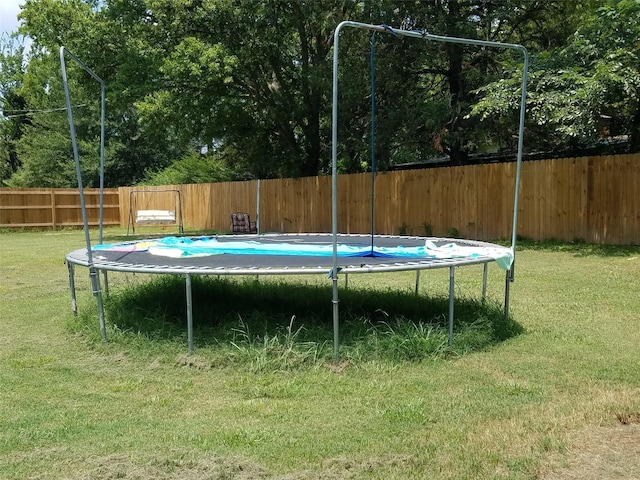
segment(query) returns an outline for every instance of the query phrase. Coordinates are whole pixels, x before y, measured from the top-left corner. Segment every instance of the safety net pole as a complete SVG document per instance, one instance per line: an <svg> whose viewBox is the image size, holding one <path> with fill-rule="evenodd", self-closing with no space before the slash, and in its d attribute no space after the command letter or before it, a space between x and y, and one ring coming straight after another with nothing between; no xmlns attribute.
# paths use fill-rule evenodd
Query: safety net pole
<svg viewBox="0 0 640 480"><path fill-rule="evenodd" d="M332 159L332 222L333 264L330 276L333 282L333 297L334 359L338 359L339 349L338 268L337 243L338 228L337 207L337 169L338 93L338 74L339 42L341 30L346 27L369 30L375 32L385 32L395 35L446 43L452 43L506 49L511 49L521 52L524 59L522 76L516 171L511 247L512 253L515 261L515 247L517 236L517 229L519 193L523 147L524 124L526 105L526 93L529 57L528 53L525 47L521 45L483 40L441 36L430 34L426 31L404 30L394 29L385 25L376 25L350 21L344 21L337 26L334 35L332 106L332 147L331 151ZM509 275L510 281L513 281L513 267ZM506 304L508 307L508 288L506 294Z"/></svg>
<svg viewBox="0 0 640 480"><path fill-rule="evenodd" d="M375 173L376 169L375 158L375 145L376 127L375 104L375 42L376 32L374 31L371 36L370 57L371 101L371 184L371 253L373 256L375 229Z"/></svg>
<svg viewBox="0 0 640 480"><path fill-rule="evenodd" d="M96 298L98 306L102 341L106 343L106 330L99 276L94 265L91 244L87 211L85 199L77 140L66 67L65 53L93 78L99 82L101 89L101 130L100 153L100 222L99 242L102 244L103 209L104 163L104 140L105 130L104 126L105 114L105 82L99 77L77 57L62 45L59 51L67 111L78 185L87 252L89 270L93 294Z"/></svg>

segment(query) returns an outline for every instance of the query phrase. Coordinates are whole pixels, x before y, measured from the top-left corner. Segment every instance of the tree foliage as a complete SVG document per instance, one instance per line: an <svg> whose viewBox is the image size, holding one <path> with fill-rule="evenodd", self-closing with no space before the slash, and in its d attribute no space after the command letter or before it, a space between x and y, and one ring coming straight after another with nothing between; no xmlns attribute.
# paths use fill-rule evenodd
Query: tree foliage
<svg viewBox="0 0 640 480"><path fill-rule="evenodd" d="M180 177L188 181L316 175L330 171L330 152L333 33L340 21L352 20L444 35L524 44L533 53L525 146L530 150L580 148L596 145L605 138L630 136L632 148L640 149L638 93L639 0L441 0L435 1L357 0L24 0L20 31L34 40L31 53L3 48L0 66L0 107L39 112L20 117L0 117L0 179L15 185L73 185L75 179L66 118L57 51L64 44L104 79L107 86L107 129L106 184L118 185ZM468 162L471 154L513 150L518 118L521 60L510 51L436 43L345 28L340 45L339 167L342 172L370 170L372 142L378 168L447 155L453 164ZM97 84L79 68L69 67L78 136L89 186L97 181L99 114ZM375 74L375 130L372 134L370 73ZM205 144L211 153L201 158L196 152ZM372 45L375 50L375 67L368 62ZM200 173L184 176L184 165ZM158 173L170 166L167 178Z"/></svg>
<svg viewBox="0 0 640 480"><path fill-rule="evenodd" d="M209 155L194 152L182 158L166 168L156 172L150 172L144 180L140 183L143 185L175 185L197 183L205 183L230 181L235 178L234 172L230 171L228 164L215 154Z"/></svg>
<svg viewBox="0 0 640 480"><path fill-rule="evenodd" d="M640 2L636 0L622 0L614 2L607 2L581 16L581 24L564 45L535 53L531 67L528 101L528 118L527 141L542 148L550 146L558 150L588 148L629 135L631 149L640 150L640 30ZM497 128L493 131L500 131L499 125L491 120L514 112L514 101L519 89L517 76L513 75L479 89L483 96L472 111L483 120L494 123ZM505 68L515 71L515 65L511 64Z"/></svg>
<svg viewBox="0 0 640 480"><path fill-rule="evenodd" d="M16 38L8 38L5 43L0 45L0 182L4 179L8 178L22 165L17 150L17 145L30 121L27 111L27 102L20 92L24 75L23 58L24 47L16 44Z"/></svg>

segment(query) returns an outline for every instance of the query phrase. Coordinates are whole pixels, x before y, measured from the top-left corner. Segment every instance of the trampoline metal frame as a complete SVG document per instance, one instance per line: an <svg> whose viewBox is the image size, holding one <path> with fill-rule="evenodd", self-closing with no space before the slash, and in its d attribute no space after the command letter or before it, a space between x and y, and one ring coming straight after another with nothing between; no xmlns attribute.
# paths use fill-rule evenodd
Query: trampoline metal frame
<svg viewBox="0 0 640 480"><path fill-rule="evenodd" d="M191 275L285 275L326 274L330 267L320 261L312 266L279 266L275 267L253 266L217 266L210 263L203 265L189 265L183 264L175 265L163 264L160 256L157 264L129 262L105 258L97 250L91 258L95 269L107 271L153 274L175 274L186 275L185 289L187 313L188 352L192 355L194 348L191 279ZM453 329L455 290L455 267L483 264L482 299L485 301L488 271L488 264L496 259L489 256L477 256L466 258L455 258L400 260L389 258L367 263L367 257L354 257L348 260L343 259L343 264L338 267L339 273L345 276L345 284L348 284L348 274L377 273L407 271L416 271L415 294L419 293L420 271L443 268L449 268L448 342L451 347L453 340ZM66 258L69 269L69 278L72 300L72 311L77 314L74 273L74 265L89 267L90 259L86 249L81 249L67 254ZM307 238L323 236L327 239L333 238L331 234L268 234L260 236L262 239L303 241ZM377 239L389 239L405 245L407 241L424 241L424 237L399 236L394 235L376 235ZM362 234L340 234L340 240L347 243L357 240L361 243L370 236ZM250 235L235 236L225 235L216 237L219 241L226 238L254 240L256 236ZM485 242L464 240L466 244L478 247L496 247L496 245ZM430 238L429 240L447 242L451 239L442 239ZM127 253L122 252L121 256L126 257Z"/></svg>
<svg viewBox="0 0 640 480"><path fill-rule="evenodd" d="M411 31L394 29L385 25L375 25L349 21L345 21L337 25L334 36L332 118L332 229L331 234L333 250L332 265L329 275L332 281L332 305L334 352L334 360L339 358L339 307L338 282L339 274L344 274L347 282L349 273L364 273L416 270L416 294L418 290L421 270L449 267L449 298L448 329L449 345L452 345L453 333L455 266L483 264L482 297L484 301L486 293L488 263L495 260L489 257L422 262L391 263L383 266L340 267L338 262L337 173L338 107L338 75L339 41L341 30L348 27L438 42L463 44L516 50L521 52L524 58L522 79L514 202L511 247L515 263L515 250L523 142L527 78L529 58L526 48L522 45L434 35L424 31ZM104 179L104 147L105 91L104 82L74 55L62 45L60 52L63 80L82 210L86 244L85 259L76 251L67 255L73 312L77 315L77 306L74 273L74 265L89 267L93 293L98 303L102 341L106 344L106 330L100 280L97 271L103 270L106 284L106 271L134 271L140 273L177 273L185 275L185 287L189 354L193 354L193 327L191 275L198 274L253 275L270 275L326 273L326 268L259 268L235 269L160 267L134 267L100 261L96 262L92 254L86 208L84 201L81 170L65 63L65 53L78 63L86 72L100 83L102 95L100 163L100 205L100 243L102 243L103 218L102 214ZM514 262L505 275L504 313L508 316L509 308L510 283L514 281Z"/></svg>
<svg viewBox="0 0 640 480"><path fill-rule="evenodd" d="M104 81L97 75L76 56L62 45L59 52L63 82L71 139L79 192L88 259L88 266L93 295L95 296L98 305L101 336L103 343L107 342L103 302L99 276L92 257L88 218L83 186L78 147L66 67L65 53L73 60L86 72L100 84L101 96L101 123L100 146L100 183L99 206L99 243L102 243L103 236L104 186L105 130L106 90ZM74 291L72 301L74 310L76 308L75 293ZM69 266L71 276L73 268ZM105 284L107 284L106 273L105 274Z"/></svg>
<svg viewBox="0 0 640 480"><path fill-rule="evenodd" d="M523 63L518 138L516 174L512 229L511 248L514 255L514 263L507 273L505 281L505 314L508 315L510 286L514 279L515 249L517 234L517 223L521 169L523 148L524 124L526 105L526 94L529 58L528 52L523 45L490 41L443 36L431 34L426 31L405 30L395 29L385 25L376 25L350 21L342 21L337 27L334 34L333 77L332 102L332 224L333 246L333 267L330 273L333 285L333 294L334 358L338 359L339 347L339 317L337 234L338 236L337 175L338 121L338 84L339 42L341 30L346 27L368 30L377 33L387 33L396 36L402 36L438 42L482 46L486 47L517 50L523 54ZM453 270L450 275L453 279Z"/></svg>

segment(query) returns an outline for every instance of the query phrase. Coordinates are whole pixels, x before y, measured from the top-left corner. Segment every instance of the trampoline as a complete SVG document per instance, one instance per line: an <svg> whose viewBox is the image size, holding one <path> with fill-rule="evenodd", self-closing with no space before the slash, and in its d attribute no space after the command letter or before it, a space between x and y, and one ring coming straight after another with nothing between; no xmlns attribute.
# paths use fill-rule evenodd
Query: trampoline
<svg viewBox="0 0 640 480"><path fill-rule="evenodd" d="M225 235L190 237L171 237L95 245L92 250L91 260L87 248L76 250L65 256L69 267L73 308L76 313L74 266L92 267L96 270L154 274L178 274L187 276L186 293L188 309L188 352L193 353L193 324L191 310L190 275L292 275L319 274L333 276L333 234L307 234ZM487 267L492 261L508 272L512 266L513 254L511 248L485 242L442 238L407 236L375 235L372 247L370 235L340 234L337 239L337 273L345 276L348 282L348 274L406 271L416 271L416 294L419 287L419 271L440 268L450 268L449 303L449 344L452 340L455 267L480 264L485 265L482 286L482 298L486 296Z"/></svg>
<svg viewBox="0 0 640 480"><path fill-rule="evenodd" d="M422 270L449 268L449 301L448 324L450 346L453 340L455 268L465 266L483 264L482 297L486 295L488 265L494 262L505 271L504 310L508 316L510 283L514 280L515 246L525 104L528 55L523 46L512 44L437 36L421 31L396 30L384 25L372 25L355 22L341 22L334 32L332 160L332 233L246 235L223 235L204 237L171 237L106 244L102 243L102 207L100 211L100 235L98 245L91 246L86 211L83 201L82 179L65 65L65 52L103 86L103 120L104 118L104 84L90 69L62 46L60 52L69 121L85 230L86 247L70 252L67 256L73 313L77 313L74 266L87 267L98 306L102 342L107 341L99 271L103 271L106 284L108 271L154 274L177 274L185 276L185 288L189 355L194 350L191 281L192 275L289 275L322 274L331 278L333 289L332 306L333 316L334 358L339 356L339 310L338 279L342 274L347 282L349 274L401 271L416 271L416 294ZM338 98L338 56L340 31L344 26L397 35L435 41L514 49L523 52L524 60L511 245L507 247L476 240L408 236L376 235L372 219L371 234L342 234L337 231L337 120ZM101 189L103 184L104 160L104 127L101 138ZM372 158L372 197L374 189L374 171Z"/></svg>

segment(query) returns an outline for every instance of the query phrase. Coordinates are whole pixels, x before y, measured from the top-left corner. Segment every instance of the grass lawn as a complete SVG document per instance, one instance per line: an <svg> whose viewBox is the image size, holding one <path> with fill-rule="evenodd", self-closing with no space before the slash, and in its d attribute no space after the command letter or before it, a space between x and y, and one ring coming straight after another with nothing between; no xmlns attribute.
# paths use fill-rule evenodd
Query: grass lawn
<svg viewBox="0 0 640 480"><path fill-rule="evenodd" d="M640 249L579 245L525 245L518 251L516 281L512 286L510 323L496 320L505 276L494 264L490 268L488 307L467 300L480 297L481 266L457 270L457 335L453 349L448 349L439 329L421 323L418 310L439 307L423 298L443 296L448 286L448 270L421 273L420 299L408 300L416 279L413 272L349 276L349 295L340 304L345 313L343 362L332 363L331 330L325 327L331 309L328 278L297 277L275 287L272 279L233 279L236 283L198 282L195 300L196 352L186 357L186 329L173 311L183 296L175 281L141 275L110 274L111 293L106 300L110 343L102 346L86 268L75 269L80 315L72 317L65 254L84 245L81 231L0 233L0 479L85 479L108 478L143 479L302 479L385 478L473 479L640 478ZM236 289L244 293L245 302L232 298Z"/></svg>

